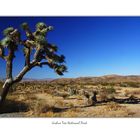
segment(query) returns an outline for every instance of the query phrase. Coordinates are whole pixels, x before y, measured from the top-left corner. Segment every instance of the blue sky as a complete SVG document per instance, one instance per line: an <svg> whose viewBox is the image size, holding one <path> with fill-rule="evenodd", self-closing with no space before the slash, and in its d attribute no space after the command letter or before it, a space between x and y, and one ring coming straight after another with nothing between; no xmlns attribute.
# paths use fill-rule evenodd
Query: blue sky
<svg viewBox="0 0 140 140"><path fill-rule="evenodd" d="M2 39L2 30L9 26L12 26L16 28L19 28L21 32L20 25L23 22L28 22L32 30L34 30L35 24L38 22L45 22L46 24L54 26L54 30L48 33L48 42L56 44L59 48L58 53L66 55L66 64L68 67L68 72L64 74L65 75L61 77L73 77L94 76L98 76L110 74L129 75L140 75L140 17L0 17L0 39ZM34 68L24 77L29 78L36 78L40 79L45 78L58 78L60 77L51 70L47 67L42 68ZM21 70L24 64L23 57L22 49L19 49L17 56L15 60L13 72L14 76ZM5 62L0 58L0 77L5 77Z"/></svg>

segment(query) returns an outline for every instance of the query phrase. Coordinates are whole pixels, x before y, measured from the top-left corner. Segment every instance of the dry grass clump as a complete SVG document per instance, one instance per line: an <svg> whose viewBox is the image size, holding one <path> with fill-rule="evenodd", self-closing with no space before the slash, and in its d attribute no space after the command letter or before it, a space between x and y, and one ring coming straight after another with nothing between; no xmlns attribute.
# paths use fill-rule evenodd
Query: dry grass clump
<svg viewBox="0 0 140 140"><path fill-rule="evenodd" d="M62 100L57 100L55 105L59 107L66 107L66 103Z"/></svg>
<svg viewBox="0 0 140 140"><path fill-rule="evenodd" d="M47 111L51 109L53 107L50 105L46 105L42 100L38 100L35 102L30 103L29 108L30 111L32 111L32 115L38 115Z"/></svg>
<svg viewBox="0 0 140 140"><path fill-rule="evenodd" d="M56 91L52 94L55 96L57 96L65 98L69 96L69 94L67 92L63 91Z"/></svg>
<svg viewBox="0 0 140 140"><path fill-rule="evenodd" d="M101 117L129 117L133 115L134 113L130 111L126 108L126 106L121 105L117 103L111 102L110 102L106 104L107 105L103 107L101 111L100 113L100 110L97 114L97 118L98 116Z"/></svg>
<svg viewBox="0 0 140 140"><path fill-rule="evenodd" d="M49 112L53 112L53 111L55 107L55 103L56 105L55 101L52 100L48 101L41 99L37 99L33 100L30 100L30 102L28 102L30 112L33 112L31 113L33 117L34 116L37 117L35 116L39 117L43 115L42 114Z"/></svg>
<svg viewBox="0 0 140 140"><path fill-rule="evenodd" d="M30 116L35 117L39 117L43 114L45 113L53 110L55 106L55 102L54 100L50 100L46 102L46 101L42 99L38 99L34 94L18 94L20 95L16 94L18 95L9 95L7 99L7 101L5 107L9 108L10 112L20 112L20 109L22 113L22 110L26 112L26 116L28 117ZM11 104L11 108L10 106Z"/></svg>
<svg viewBox="0 0 140 140"><path fill-rule="evenodd" d="M125 107L123 107L117 103L113 102L109 102L109 104L108 102L104 109L107 111L115 111L123 109Z"/></svg>
<svg viewBox="0 0 140 140"><path fill-rule="evenodd" d="M104 106L98 106L100 107L93 108L92 112L88 112L85 116L94 117L127 117L131 115L130 111L125 107L113 102L109 102L109 103L102 105Z"/></svg>

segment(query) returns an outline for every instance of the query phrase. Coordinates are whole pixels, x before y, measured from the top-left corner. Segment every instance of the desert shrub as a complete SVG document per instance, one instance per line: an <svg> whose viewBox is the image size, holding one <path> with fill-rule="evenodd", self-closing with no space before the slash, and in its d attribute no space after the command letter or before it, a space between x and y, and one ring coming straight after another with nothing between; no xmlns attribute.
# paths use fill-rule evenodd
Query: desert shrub
<svg viewBox="0 0 140 140"><path fill-rule="evenodd" d="M76 88L68 88L68 91L69 95L76 95L77 93L77 92Z"/></svg>
<svg viewBox="0 0 140 140"><path fill-rule="evenodd" d="M110 104L109 102L105 108L106 110L110 111L114 111L121 110L123 107L116 103L112 102L110 102Z"/></svg>
<svg viewBox="0 0 140 140"><path fill-rule="evenodd" d="M62 91L54 91L53 94L55 96L57 96L65 98L69 96L68 92Z"/></svg>
<svg viewBox="0 0 140 140"><path fill-rule="evenodd" d="M140 83L134 82L127 82L123 83L120 83L120 87L128 87L139 88L140 87Z"/></svg>
<svg viewBox="0 0 140 140"><path fill-rule="evenodd" d="M127 83L129 87L139 88L140 86L140 84L136 82L129 82Z"/></svg>
<svg viewBox="0 0 140 140"><path fill-rule="evenodd" d="M115 92L116 94L116 90L112 87L103 87L100 92L100 96L101 100L107 101L109 99L113 99L114 97Z"/></svg>
<svg viewBox="0 0 140 140"><path fill-rule="evenodd" d="M103 85L101 86L114 86L115 84L116 83L111 83L103 82L99 84Z"/></svg>
<svg viewBox="0 0 140 140"><path fill-rule="evenodd" d="M43 113L45 113L49 111L52 111L54 107L54 104L49 104L48 102L48 105L45 101L44 103L44 100L35 100L31 102L30 101L29 108L29 109L32 113L32 115L37 115L38 116L42 114Z"/></svg>
<svg viewBox="0 0 140 140"><path fill-rule="evenodd" d="M120 83L119 86L122 87L128 87L127 83Z"/></svg>
<svg viewBox="0 0 140 140"><path fill-rule="evenodd" d="M111 85L111 87L106 88L106 91L110 94L112 94L116 92L115 87L114 89Z"/></svg>

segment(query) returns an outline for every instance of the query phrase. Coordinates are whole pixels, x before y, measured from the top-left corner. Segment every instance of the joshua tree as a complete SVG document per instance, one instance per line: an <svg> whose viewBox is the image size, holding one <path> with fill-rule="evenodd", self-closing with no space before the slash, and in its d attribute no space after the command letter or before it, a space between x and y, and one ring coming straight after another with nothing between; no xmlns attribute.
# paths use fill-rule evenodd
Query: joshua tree
<svg viewBox="0 0 140 140"><path fill-rule="evenodd" d="M96 92L98 91L94 91L90 92L85 92L84 94L85 96L88 100L88 104L93 105L95 105L97 102L97 97L96 97L98 93Z"/></svg>
<svg viewBox="0 0 140 140"><path fill-rule="evenodd" d="M40 22L36 24L36 28L34 32L31 31L27 23L23 23L21 26L24 31L25 31L27 39L22 41L21 34L18 29L11 27L6 28L3 32L4 37L0 42L0 56L6 63L6 79L2 88L0 95L0 105L4 101L7 95L9 90L12 85L21 81L25 74L31 70L33 68L38 66L41 67L46 66L46 65L53 69L59 75L63 75L63 74L67 69L65 65L64 66L65 58L62 54L60 56L56 54L57 50L57 46L53 44L48 43L47 39L46 38L48 31L50 31L54 28L52 26L48 26L44 23ZM22 47L23 49L25 65L22 70L21 70L17 76L13 77L13 64L15 56L15 52ZM31 51L33 54L33 59L31 56ZM8 50L8 55L7 53Z"/></svg>

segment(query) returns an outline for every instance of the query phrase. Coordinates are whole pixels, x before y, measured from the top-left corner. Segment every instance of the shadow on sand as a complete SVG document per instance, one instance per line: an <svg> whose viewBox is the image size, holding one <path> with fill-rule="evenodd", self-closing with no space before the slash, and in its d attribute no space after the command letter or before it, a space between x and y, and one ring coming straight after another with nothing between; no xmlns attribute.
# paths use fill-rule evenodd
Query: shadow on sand
<svg viewBox="0 0 140 140"><path fill-rule="evenodd" d="M140 98L132 96L128 97L130 98L121 99L117 98L114 98L102 101L97 101L97 104L111 102L113 102L121 104L140 104Z"/></svg>
<svg viewBox="0 0 140 140"><path fill-rule="evenodd" d="M28 105L24 103L19 101L7 100L6 100L2 106L0 108L0 114L7 113L11 113L24 112L28 111Z"/></svg>

